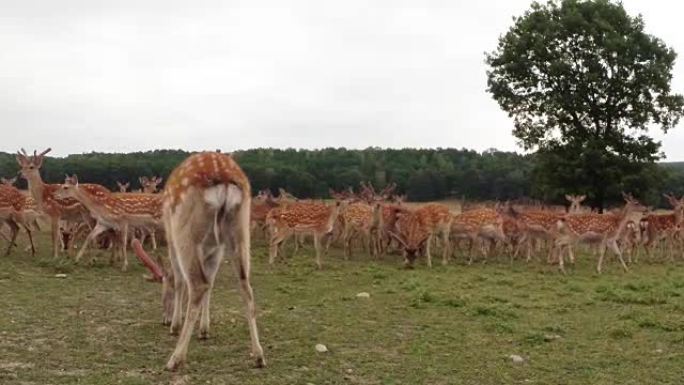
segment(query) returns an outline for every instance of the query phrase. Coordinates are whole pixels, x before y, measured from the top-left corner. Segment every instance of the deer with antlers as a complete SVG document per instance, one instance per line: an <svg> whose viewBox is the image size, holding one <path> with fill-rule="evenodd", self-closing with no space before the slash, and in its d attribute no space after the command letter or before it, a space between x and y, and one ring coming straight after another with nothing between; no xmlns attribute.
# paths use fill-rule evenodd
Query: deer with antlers
<svg viewBox="0 0 684 385"><path fill-rule="evenodd" d="M91 242L100 234L111 229L119 233L122 240L120 244L123 261L122 270L126 270L128 266L127 250L129 229L135 227L152 227L159 226L161 221L161 196L157 194L136 194L116 195L101 185L91 184L79 184L77 175L66 178L64 183L55 195L59 198L65 199L69 198L77 200L88 209L97 222L95 227L91 230L76 257L76 262L80 259Z"/></svg>
<svg viewBox="0 0 684 385"><path fill-rule="evenodd" d="M451 213L446 205L438 204L428 204L407 213L400 214L396 224L397 232L390 232L390 235L398 241L403 249L406 267L412 268L416 259L420 254L424 254L427 258L427 266L432 268L431 244L432 238L436 236L441 236L442 240L442 263L446 266L449 250L449 237L451 225L453 218Z"/></svg>
<svg viewBox="0 0 684 385"><path fill-rule="evenodd" d="M64 220L72 222L89 222L89 215L87 209L77 201L73 199L62 199L55 197L55 192L60 188L60 184L47 184L43 182L39 172L44 160L45 155L52 150L49 148L39 154L35 151L33 156L29 156L24 149L17 153L16 159L21 168L21 174L28 182L29 190L35 202L38 209L51 218L51 232L53 244L53 258L58 256L61 243L60 238L60 220Z"/></svg>
<svg viewBox="0 0 684 385"><path fill-rule="evenodd" d="M623 193L623 197L626 203L623 209L617 214L600 214L596 213L568 214L562 217L557 223L558 233L553 246L558 252L559 269L564 272L564 265L563 248L571 255L570 245L577 243L599 243L599 257L596 269L600 275L606 250L608 247L617 256L623 269L628 272L628 268L625 262L618 242L624 235L630 221L637 223L647 208L640 203L630 195Z"/></svg>
<svg viewBox="0 0 684 385"><path fill-rule="evenodd" d="M169 246L169 258L172 270L164 272L143 250L138 242L134 247L137 254L158 279L164 281L164 310L172 310L171 333L176 333L182 323L182 329L175 349L166 366L170 370L175 370L185 362L190 338L198 318L200 318L200 338L206 338L209 331L209 321L210 297L216 275L225 255L232 257L235 273L239 280L239 288L246 307L246 313L251 338L252 352L258 367L263 367L266 363L259 339L256 320L256 308L253 291L250 282L251 257L250 250L250 212L251 194L249 181L237 163L228 155L213 152L193 154L171 173L163 194L163 219ZM180 323L184 298L187 302L184 322Z"/></svg>
<svg viewBox="0 0 684 385"><path fill-rule="evenodd" d="M315 256L317 268L322 269L321 258L324 248L322 242L324 237L330 237L335 227L339 214L347 205L348 201L336 201L332 206L321 202L296 202L273 209L268 213L267 220L271 236L269 244L269 263L273 264L278 255L279 246L292 235L303 234L301 235L311 234L314 240Z"/></svg>

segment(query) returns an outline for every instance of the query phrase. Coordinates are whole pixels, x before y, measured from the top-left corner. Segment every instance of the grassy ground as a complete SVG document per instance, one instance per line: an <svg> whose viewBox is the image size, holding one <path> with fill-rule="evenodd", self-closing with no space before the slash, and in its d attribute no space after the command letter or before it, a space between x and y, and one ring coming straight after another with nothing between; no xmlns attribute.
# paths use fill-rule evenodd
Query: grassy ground
<svg viewBox="0 0 684 385"><path fill-rule="evenodd" d="M640 264L624 275L613 260L600 278L593 273L594 261L585 256L568 276L560 276L554 268L536 264L498 262L465 266L460 263L408 271L401 269L398 256L377 263L361 255L346 263L337 250L326 259L324 271L314 271L311 250L303 250L294 260L269 268L264 246L255 246L253 279L259 310L259 325L269 365L266 369L254 369L248 356L249 342L241 304L229 266L223 266L212 299L212 337L206 341L192 340L187 366L176 374L161 370L176 341L160 323L159 285L142 280L143 270L135 260L131 271L124 273L102 262L89 267L54 261L47 257L48 244L44 236L40 243L41 255L33 259L20 250L0 259L0 384L479 384L681 384L684 377L684 272L681 265ZM319 343L327 345L329 353L317 353L313 347ZM509 354L521 355L525 363L513 364ZM369 292L370 299L356 298L358 292ZM55 278L56 273L66 273L66 278Z"/></svg>

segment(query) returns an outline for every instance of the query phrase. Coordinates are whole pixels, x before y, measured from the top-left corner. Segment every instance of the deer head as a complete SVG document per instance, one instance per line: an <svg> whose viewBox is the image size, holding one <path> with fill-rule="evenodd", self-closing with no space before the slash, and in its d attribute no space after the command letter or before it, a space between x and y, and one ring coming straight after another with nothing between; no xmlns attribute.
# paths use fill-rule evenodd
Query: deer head
<svg viewBox="0 0 684 385"><path fill-rule="evenodd" d="M130 186L130 182L122 183L118 181L116 182L120 192L124 193L128 191L128 189Z"/></svg>
<svg viewBox="0 0 684 385"><path fill-rule="evenodd" d="M51 151L51 147L45 150L39 154L35 150L33 156L29 156L25 149L22 148L20 152L17 152L16 159L21 168L21 175L26 179L33 177L39 177L39 169L41 168L45 155Z"/></svg>
<svg viewBox="0 0 684 385"><path fill-rule="evenodd" d="M3 178L5 177L0 178L0 183L4 184L2 185L12 186L16 183L17 179L16 175L15 177L7 179L8 178Z"/></svg>
<svg viewBox="0 0 684 385"><path fill-rule="evenodd" d="M66 175L64 183L60 187L55 193L55 196L60 199L70 198L74 197L78 188L78 179L75 174L71 176Z"/></svg>
<svg viewBox="0 0 684 385"><path fill-rule="evenodd" d="M581 211L581 203L586 199L586 195L572 195L566 194L565 196L566 200L570 202L570 205L569 212L573 213L577 213Z"/></svg>

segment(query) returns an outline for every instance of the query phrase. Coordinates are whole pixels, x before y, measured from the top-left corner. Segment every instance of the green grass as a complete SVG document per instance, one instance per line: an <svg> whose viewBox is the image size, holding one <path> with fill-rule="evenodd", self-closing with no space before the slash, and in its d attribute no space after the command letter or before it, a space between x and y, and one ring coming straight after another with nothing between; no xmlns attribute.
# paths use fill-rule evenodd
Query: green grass
<svg viewBox="0 0 684 385"><path fill-rule="evenodd" d="M176 342L161 323L160 286L142 280L143 269L134 259L131 271L124 273L102 261L90 267L47 258L48 244L43 236L40 243L41 254L34 259L17 249L9 258L0 256L0 384L480 384L680 384L684 373L684 272L681 265L639 264L625 275L611 259L602 277L593 273L594 261L585 255L567 276L558 275L554 267L516 262L511 268L506 258L483 265L464 266L460 260L446 267L437 264L431 271L423 265L412 271L402 269L399 256L390 256L379 262L360 256L345 262L337 249L324 260L324 271L315 271L311 249L305 249L294 259L269 267L266 263L266 250L261 244L253 249L253 279L259 310L258 321L269 367L255 370L250 359L248 333L231 268L223 265L212 299L212 332L209 341L192 340L187 365L176 374L162 369ZM524 364L514 364L508 356L514 353L523 357ZM317 353L313 347L318 343L327 345L329 353ZM372 294L369 299L355 297L360 291ZM55 278L56 273L67 273L67 278Z"/></svg>

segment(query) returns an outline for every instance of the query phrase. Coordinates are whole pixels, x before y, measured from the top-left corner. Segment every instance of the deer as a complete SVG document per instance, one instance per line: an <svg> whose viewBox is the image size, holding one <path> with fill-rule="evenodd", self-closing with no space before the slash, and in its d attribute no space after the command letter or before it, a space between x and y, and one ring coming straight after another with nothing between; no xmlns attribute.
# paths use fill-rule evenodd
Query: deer
<svg viewBox="0 0 684 385"><path fill-rule="evenodd" d="M159 186L162 182L163 178L156 176L149 178L145 176L139 178L139 180L143 193L153 194L158 192Z"/></svg>
<svg viewBox="0 0 684 385"><path fill-rule="evenodd" d="M4 183L0 185L0 225L7 224L10 228L10 235L8 240L8 246L5 255L9 255L17 237L20 224L25 230L29 239L31 248L32 256L35 256L35 247L33 241L31 229L28 224L29 218L24 211L27 210L27 197L22 194L18 189L11 185Z"/></svg>
<svg viewBox="0 0 684 385"><path fill-rule="evenodd" d="M340 216L343 226L342 236L344 247L345 258L349 258L352 253L352 245L353 239L357 236L362 236L366 242L366 244L371 255L378 256L380 252L380 232L382 225L382 207L379 201L370 204L365 202L355 202L350 204L341 212Z"/></svg>
<svg viewBox="0 0 684 385"><path fill-rule="evenodd" d="M51 223L51 232L53 247L53 257L58 258L61 242L59 234L60 224L60 220L84 222L89 222L90 218L87 209L77 201L72 199L60 199L55 197L55 192L60 188L60 184L47 184L43 182L40 173L40 169L43 163L45 155L52 150L49 148L39 154L35 150L33 156L29 156L24 149L17 153L16 159L21 168L21 175L27 180L30 193L35 202L38 209L50 217Z"/></svg>
<svg viewBox="0 0 684 385"><path fill-rule="evenodd" d="M17 176L14 177L10 178L8 178L0 177L0 183L7 186L12 186L16 183L17 179Z"/></svg>
<svg viewBox="0 0 684 385"><path fill-rule="evenodd" d="M640 224L646 239L643 245L650 259L652 256L653 250L660 241L665 241L668 251L669 260L674 261L674 248L675 240L681 228L684 218L684 197L678 199L670 194L663 194L674 210L671 214L651 214L644 216L641 220Z"/></svg>
<svg viewBox="0 0 684 385"><path fill-rule="evenodd" d="M581 203L586 199L586 195L576 195L566 194L565 196L566 200L570 202L570 206L568 210L568 213L575 214L581 213L585 211L582 206Z"/></svg>
<svg viewBox="0 0 684 385"><path fill-rule="evenodd" d="M532 256L532 250L536 242L553 242L557 235L557 222L562 219L565 214L557 211L541 210L519 210L511 206L507 209L509 217L513 218L520 227L522 235L519 241L520 246L524 246L526 251L526 262L530 263ZM552 247L546 260L550 262L552 257ZM574 255L570 251L571 258L571 262L574 262Z"/></svg>
<svg viewBox="0 0 684 385"><path fill-rule="evenodd" d="M253 230L257 228L261 229L265 235L267 232L266 220L268 214L273 208L281 206L279 202L275 201L270 191L268 190L262 190L252 199L251 206L251 217L250 228Z"/></svg>
<svg viewBox="0 0 684 385"><path fill-rule="evenodd" d="M405 259L404 263L406 268L413 268L415 261L420 253L424 253L427 259L427 266L432 268L432 259L430 245L433 237L437 236L441 236L442 240L442 264L446 266L449 249L449 236L453 217L447 206L434 203L425 205L413 211L399 215L396 225L398 232L390 231L390 235L398 241L402 247Z"/></svg>
<svg viewBox="0 0 684 385"><path fill-rule="evenodd" d="M121 254L123 258L122 272L126 270L128 266L127 248L129 228L143 226L155 227L161 225L161 196L157 194L132 194L128 196L116 195L101 185L91 184L79 184L77 176L67 176L57 192L56 197L64 199L69 198L77 200L86 207L97 221L95 227L91 230L74 260L79 261L90 243L100 234L110 229L117 231L121 236Z"/></svg>
<svg viewBox="0 0 684 385"><path fill-rule="evenodd" d="M626 204L618 214L601 214L593 213L571 214L564 215L557 223L558 234L554 242L554 247L558 252L558 258L559 270L565 274L563 252L565 248L571 256L570 245L577 243L599 243L599 256L596 271L601 274L603 261L607 247L617 256L622 267L625 272L629 270L624 260L618 243L625 233L627 226L630 221L637 223L647 208L640 203L630 195L623 193L623 198Z"/></svg>
<svg viewBox="0 0 684 385"><path fill-rule="evenodd" d="M461 239L466 239L469 243L468 258L469 256L468 265L472 264L474 260L473 246L478 240L489 241L499 241L507 244L508 242L504 229L504 220L497 210L488 208L479 208L465 211L459 214L453 215L450 227L451 236L456 240ZM484 244L482 249L484 261L486 262L488 252Z"/></svg>
<svg viewBox="0 0 684 385"><path fill-rule="evenodd" d="M269 243L269 264L273 264L278 255L279 246L292 235L300 235L312 234L314 241L315 259L318 269L322 269L321 256L324 248L322 244L323 238L331 236L336 224L340 212L348 205L348 201L336 201L332 206L321 202L296 202L273 209L268 213L267 220L271 236Z"/></svg>
<svg viewBox="0 0 684 385"><path fill-rule="evenodd" d="M119 181L116 182L116 183L120 193L126 193L128 190L130 186L130 182L122 183Z"/></svg>
<svg viewBox="0 0 684 385"><path fill-rule="evenodd" d="M168 253L171 269L166 271L147 255L138 241L134 241L134 249L139 257L157 279L163 282L162 296L166 319L171 310L171 333L176 335L182 324L176 347L166 365L167 370L176 370L186 362L188 346L196 323L200 317L199 338L207 338L210 324L210 297L215 278L226 254L232 259L235 274L239 281L240 292L246 307L246 315L251 341L251 352L256 361L256 367L264 367L266 363L257 328L255 299L250 280L251 260L250 237L250 217L251 189L248 179L238 164L229 155L211 152L193 154L180 164L170 175L162 195L163 221L169 246ZM186 302L185 321L181 322L184 298Z"/></svg>

